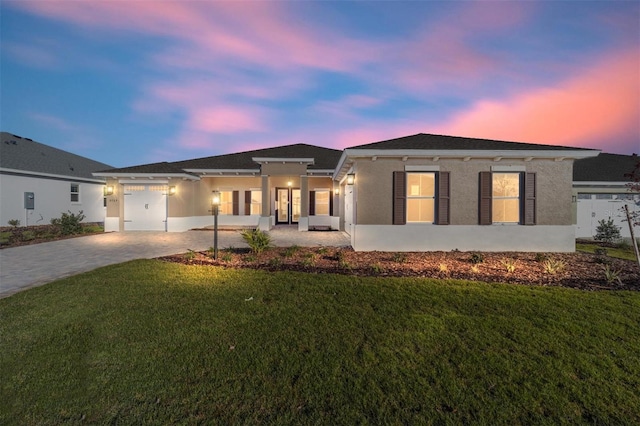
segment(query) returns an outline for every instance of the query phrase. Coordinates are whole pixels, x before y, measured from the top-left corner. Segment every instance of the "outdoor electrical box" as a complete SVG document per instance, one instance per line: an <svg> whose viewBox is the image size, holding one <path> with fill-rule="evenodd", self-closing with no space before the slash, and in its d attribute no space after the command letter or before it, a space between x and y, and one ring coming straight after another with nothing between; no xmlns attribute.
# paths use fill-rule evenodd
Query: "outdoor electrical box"
<svg viewBox="0 0 640 426"><path fill-rule="evenodd" d="M25 192L24 195L24 208L28 210L33 210L35 205L35 200L34 193L32 192Z"/></svg>

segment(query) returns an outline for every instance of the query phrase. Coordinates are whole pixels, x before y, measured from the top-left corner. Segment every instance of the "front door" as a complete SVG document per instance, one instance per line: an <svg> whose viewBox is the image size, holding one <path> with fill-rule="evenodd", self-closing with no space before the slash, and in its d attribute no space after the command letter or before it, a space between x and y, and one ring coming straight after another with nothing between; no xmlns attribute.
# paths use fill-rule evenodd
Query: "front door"
<svg viewBox="0 0 640 426"><path fill-rule="evenodd" d="M293 224L298 223L300 217L301 199L301 192L299 188L276 188L276 224Z"/></svg>

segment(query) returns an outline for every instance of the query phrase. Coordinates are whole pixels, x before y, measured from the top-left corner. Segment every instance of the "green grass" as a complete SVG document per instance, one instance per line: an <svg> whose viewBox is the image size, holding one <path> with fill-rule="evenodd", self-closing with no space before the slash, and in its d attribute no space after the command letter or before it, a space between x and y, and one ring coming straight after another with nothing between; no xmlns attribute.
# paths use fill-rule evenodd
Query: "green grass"
<svg viewBox="0 0 640 426"><path fill-rule="evenodd" d="M636 424L640 423L640 292L587 292L565 289L422 279L363 278L325 274L283 273L177 265L151 260L141 260L103 268L0 299L0 424L122 423L127 424L429 424Z"/></svg>
<svg viewBox="0 0 640 426"><path fill-rule="evenodd" d="M604 247L606 250L608 256L621 259L627 260L636 261L636 258L633 247L630 244L624 247ZM604 248L596 243L576 243L576 250L580 252L591 253L595 253L595 249Z"/></svg>

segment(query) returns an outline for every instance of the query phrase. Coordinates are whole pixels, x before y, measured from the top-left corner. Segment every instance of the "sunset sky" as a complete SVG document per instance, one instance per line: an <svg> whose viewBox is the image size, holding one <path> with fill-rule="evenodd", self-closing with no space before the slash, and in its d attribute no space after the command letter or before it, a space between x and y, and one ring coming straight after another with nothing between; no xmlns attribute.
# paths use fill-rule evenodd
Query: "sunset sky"
<svg viewBox="0 0 640 426"><path fill-rule="evenodd" d="M336 2L250 1L220 2L207 1L1 1L0 129L119 167L152 162L188 159L293 143L305 143L341 149L345 147L419 133L430 133L595 148L618 154L640 153L640 2L636 1L432 1Z"/></svg>

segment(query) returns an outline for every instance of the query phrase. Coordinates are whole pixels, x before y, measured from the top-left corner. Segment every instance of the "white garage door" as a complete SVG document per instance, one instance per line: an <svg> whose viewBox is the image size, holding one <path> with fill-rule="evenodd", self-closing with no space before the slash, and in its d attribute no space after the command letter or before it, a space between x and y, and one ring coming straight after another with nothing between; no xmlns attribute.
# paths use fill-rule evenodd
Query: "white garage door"
<svg viewBox="0 0 640 426"><path fill-rule="evenodd" d="M166 231L167 203L166 199L167 195L167 185L162 185L141 184L139 185L124 185L124 231Z"/></svg>
<svg viewBox="0 0 640 426"><path fill-rule="evenodd" d="M622 237L630 237L630 233L624 210L624 205L627 204L630 212L640 211L640 197L632 197L628 194L580 194L577 203L577 222L576 237L581 238L589 238L595 236L600 220L604 220L613 219L615 225L620 227L620 232Z"/></svg>

